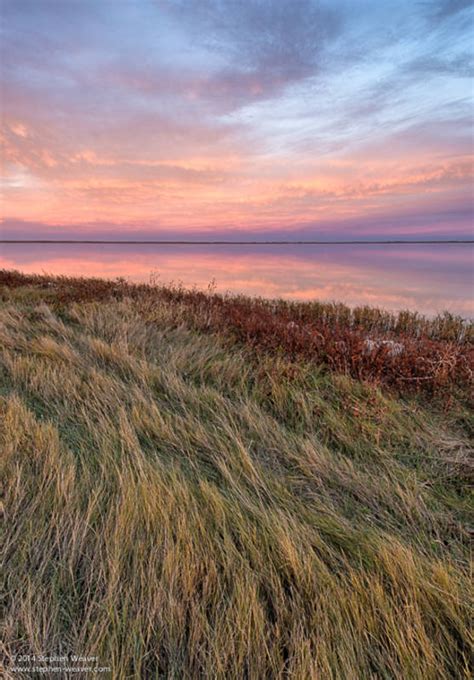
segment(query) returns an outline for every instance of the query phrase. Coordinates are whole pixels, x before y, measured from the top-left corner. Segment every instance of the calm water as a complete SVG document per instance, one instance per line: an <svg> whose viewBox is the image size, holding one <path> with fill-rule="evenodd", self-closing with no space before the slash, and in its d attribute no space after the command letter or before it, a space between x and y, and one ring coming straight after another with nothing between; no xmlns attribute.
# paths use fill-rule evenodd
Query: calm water
<svg viewBox="0 0 474 680"><path fill-rule="evenodd" d="M432 315L445 310L474 318L474 245L331 245L262 245L258 246L160 245L140 245L0 244L0 268L17 269L24 272L112 277L123 276L133 281L149 281L151 276L166 284L172 281L204 288L214 279L217 290L299 300L342 301L350 305L370 304L392 310L408 308Z"/></svg>

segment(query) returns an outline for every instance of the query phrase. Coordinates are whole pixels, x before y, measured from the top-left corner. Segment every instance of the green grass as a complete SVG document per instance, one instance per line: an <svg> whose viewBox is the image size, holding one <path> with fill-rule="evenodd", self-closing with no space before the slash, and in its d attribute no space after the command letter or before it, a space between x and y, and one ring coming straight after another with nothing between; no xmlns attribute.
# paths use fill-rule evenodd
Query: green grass
<svg viewBox="0 0 474 680"><path fill-rule="evenodd" d="M472 511L471 415L463 399L444 404L420 395L401 398L394 393L308 363L269 354L190 327L176 302L161 299L153 307L128 298L56 303L53 293L29 285L3 291L0 312L0 435L4 514L2 576L5 595L2 637L8 677L12 654L75 654L99 656L101 665L112 667L112 678L157 678L434 679L471 678L469 523Z"/></svg>

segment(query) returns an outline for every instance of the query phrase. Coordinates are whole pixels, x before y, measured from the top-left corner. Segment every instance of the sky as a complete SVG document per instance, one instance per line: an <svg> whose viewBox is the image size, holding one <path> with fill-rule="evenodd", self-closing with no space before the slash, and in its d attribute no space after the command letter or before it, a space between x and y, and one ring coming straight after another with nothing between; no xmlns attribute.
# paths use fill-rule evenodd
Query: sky
<svg viewBox="0 0 474 680"><path fill-rule="evenodd" d="M0 0L1 34L0 75L2 174L0 237L5 238L223 238L422 239L473 238L473 82L474 8L468 0L334 0L327 2L309 0Z"/></svg>

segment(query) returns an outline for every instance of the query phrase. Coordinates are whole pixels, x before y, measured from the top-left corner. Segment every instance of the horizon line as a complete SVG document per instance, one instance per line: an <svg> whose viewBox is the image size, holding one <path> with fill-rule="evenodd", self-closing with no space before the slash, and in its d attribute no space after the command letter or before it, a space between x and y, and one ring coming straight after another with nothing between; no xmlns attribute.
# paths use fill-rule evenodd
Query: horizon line
<svg viewBox="0 0 474 680"><path fill-rule="evenodd" d="M474 239L451 239L443 240L437 239L419 240L394 239L382 240L377 239L367 240L341 240L337 241L307 240L268 240L264 241L250 240L235 241L213 240L201 240L197 241L187 240L137 240L133 239L121 240L89 239L0 239L0 244L71 244L130 245L393 245L416 244L474 244Z"/></svg>

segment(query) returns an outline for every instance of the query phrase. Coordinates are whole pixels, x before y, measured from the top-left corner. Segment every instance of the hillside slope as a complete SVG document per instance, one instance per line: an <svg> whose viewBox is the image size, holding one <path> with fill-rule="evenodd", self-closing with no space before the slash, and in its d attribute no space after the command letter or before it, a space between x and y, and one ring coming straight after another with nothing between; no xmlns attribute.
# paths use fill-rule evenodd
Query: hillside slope
<svg viewBox="0 0 474 680"><path fill-rule="evenodd" d="M424 394L404 396L296 356L268 352L186 324L173 298L157 300L152 309L129 296L77 299L58 296L55 288L27 280L2 289L0 308L0 434L4 546L1 571L7 596L2 637L8 678L15 654L66 653L98 656L102 666L112 666L112 678L414 678L419 680L469 677L469 520L472 504L471 419L465 400L457 395L439 403Z"/></svg>

